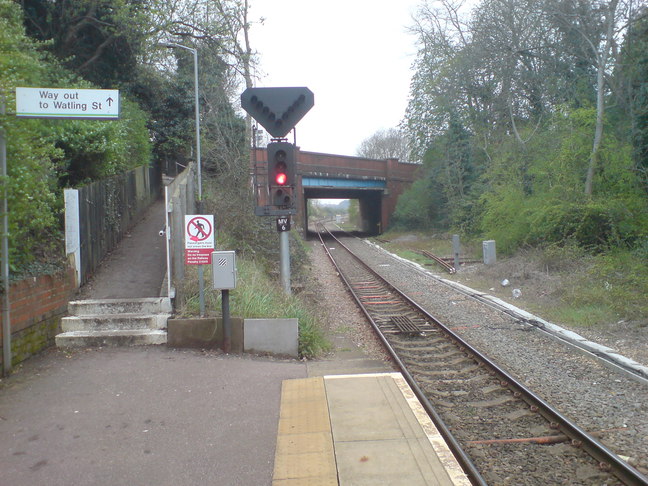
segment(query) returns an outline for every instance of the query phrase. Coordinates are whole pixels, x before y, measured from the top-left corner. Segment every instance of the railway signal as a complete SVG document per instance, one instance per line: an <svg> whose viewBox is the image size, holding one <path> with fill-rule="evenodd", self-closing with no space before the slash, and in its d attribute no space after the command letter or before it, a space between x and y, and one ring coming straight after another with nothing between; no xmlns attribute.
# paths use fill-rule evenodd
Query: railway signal
<svg viewBox="0 0 648 486"><path fill-rule="evenodd" d="M314 95L307 87L272 87L270 88L247 88L241 95L241 106L266 129L269 134L276 138L285 137L314 105Z"/></svg>
<svg viewBox="0 0 648 486"><path fill-rule="evenodd" d="M296 149L294 145L286 142L270 142L267 147L268 169L268 187L272 205L280 209L289 209L294 207L294 200L293 196L295 184L295 167L296 161L295 153Z"/></svg>
<svg viewBox="0 0 648 486"><path fill-rule="evenodd" d="M307 87L276 87L274 88L247 88L241 95L241 107L261 124L274 139L267 147L268 170L267 175L268 200L264 206L256 208L255 212L260 215L288 216L297 212L294 196L296 189L296 147L283 139L314 105L314 95ZM287 294L291 294L288 231L280 231L280 273L282 285Z"/></svg>

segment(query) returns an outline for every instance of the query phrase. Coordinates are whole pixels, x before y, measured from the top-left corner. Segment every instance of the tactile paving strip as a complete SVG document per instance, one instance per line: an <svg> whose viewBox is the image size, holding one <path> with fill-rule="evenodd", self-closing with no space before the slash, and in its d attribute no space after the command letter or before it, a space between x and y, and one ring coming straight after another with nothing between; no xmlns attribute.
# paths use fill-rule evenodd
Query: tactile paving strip
<svg viewBox="0 0 648 486"><path fill-rule="evenodd" d="M283 381L281 404L273 479L273 486L338 486L337 473L326 393L322 377Z"/></svg>

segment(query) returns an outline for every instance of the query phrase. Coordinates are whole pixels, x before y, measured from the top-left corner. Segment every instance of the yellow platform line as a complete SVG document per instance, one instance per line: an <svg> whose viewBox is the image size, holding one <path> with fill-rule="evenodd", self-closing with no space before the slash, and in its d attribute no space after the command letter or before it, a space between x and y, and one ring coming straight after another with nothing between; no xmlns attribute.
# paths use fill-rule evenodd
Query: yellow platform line
<svg viewBox="0 0 648 486"><path fill-rule="evenodd" d="M337 472L328 406L323 377L287 380L282 382L281 402L272 486L338 486Z"/></svg>

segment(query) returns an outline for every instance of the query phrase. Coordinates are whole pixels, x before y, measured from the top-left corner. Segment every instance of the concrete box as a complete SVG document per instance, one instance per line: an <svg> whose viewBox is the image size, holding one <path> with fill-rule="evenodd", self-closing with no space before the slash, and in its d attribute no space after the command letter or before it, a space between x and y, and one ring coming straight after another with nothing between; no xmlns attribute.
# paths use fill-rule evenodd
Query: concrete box
<svg viewBox="0 0 648 486"><path fill-rule="evenodd" d="M484 264L488 265L496 263L496 244L495 240L487 240L483 242L483 256Z"/></svg>
<svg viewBox="0 0 648 486"><path fill-rule="evenodd" d="M291 356L298 357L298 341L299 337L298 328L298 319L294 318L290 319L244 319L244 342L243 346L245 352L257 352Z"/></svg>
<svg viewBox="0 0 648 486"><path fill-rule="evenodd" d="M227 290L236 288L236 279L237 275L236 264L236 256L235 251L216 251L211 253L212 263L212 267L213 289Z"/></svg>

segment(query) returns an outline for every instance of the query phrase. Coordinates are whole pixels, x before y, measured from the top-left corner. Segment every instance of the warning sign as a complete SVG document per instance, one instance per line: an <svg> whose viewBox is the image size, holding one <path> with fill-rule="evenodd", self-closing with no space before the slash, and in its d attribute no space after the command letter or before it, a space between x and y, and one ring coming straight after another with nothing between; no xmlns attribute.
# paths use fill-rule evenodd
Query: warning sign
<svg viewBox="0 0 648 486"><path fill-rule="evenodd" d="M211 255L214 250L212 249L185 249L185 264L190 265L208 265L212 263Z"/></svg>
<svg viewBox="0 0 648 486"><path fill-rule="evenodd" d="M213 215L185 215L185 264L196 265L211 264L211 254L214 249L214 226Z"/></svg>

